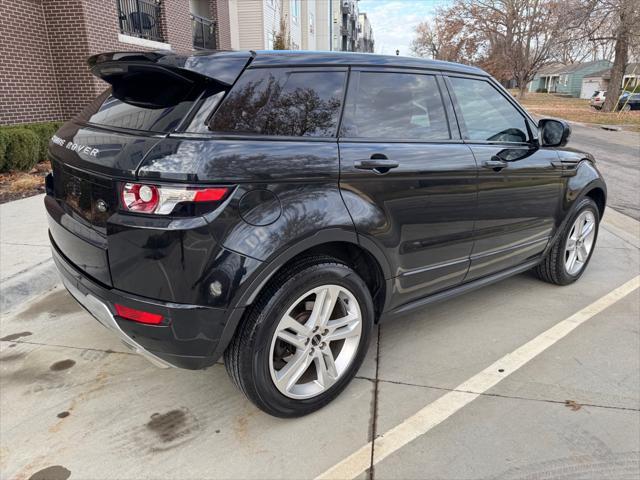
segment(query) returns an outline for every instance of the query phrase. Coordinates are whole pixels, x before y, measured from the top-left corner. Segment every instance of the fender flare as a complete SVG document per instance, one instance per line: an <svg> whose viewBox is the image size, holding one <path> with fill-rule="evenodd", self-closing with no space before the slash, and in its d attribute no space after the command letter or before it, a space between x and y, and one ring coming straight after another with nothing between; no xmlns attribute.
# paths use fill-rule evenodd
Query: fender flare
<svg viewBox="0 0 640 480"><path fill-rule="evenodd" d="M542 256L546 256L564 230L568 221L578 204L592 191L597 188L604 192L605 202L606 207L607 189L606 184L593 164L588 159L584 159L576 169L581 170L588 169L588 181L576 182L573 186L571 180L576 179L579 175L573 176L567 183L566 191L562 198L564 210L564 217L553 236L548 243Z"/></svg>
<svg viewBox="0 0 640 480"><path fill-rule="evenodd" d="M309 249L326 243L339 242L349 243L361 247L373 256L379 264L385 280L391 278L391 270L386 258L377 246L371 241L359 235L355 231L342 228L327 228L299 240L294 243L281 247L275 255L264 261L263 267L258 270L240 294L234 300L232 304L233 308L246 307L252 303L264 286L283 265L296 256Z"/></svg>
<svg viewBox="0 0 640 480"><path fill-rule="evenodd" d="M251 305L264 286L285 263L306 250L326 243L337 242L345 242L361 247L373 256L380 266L386 283L386 295L385 302L387 302L392 291L389 287L389 278L391 278L391 270L386 258L380 249L370 240L358 235L355 231L343 228L327 228L299 240L294 243L281 247L277 253L263 263L259 269L255 272L232 302L229 311L229 317L213 354L214 358L219 358L227 347L234 335L247 307Z"/></svg>

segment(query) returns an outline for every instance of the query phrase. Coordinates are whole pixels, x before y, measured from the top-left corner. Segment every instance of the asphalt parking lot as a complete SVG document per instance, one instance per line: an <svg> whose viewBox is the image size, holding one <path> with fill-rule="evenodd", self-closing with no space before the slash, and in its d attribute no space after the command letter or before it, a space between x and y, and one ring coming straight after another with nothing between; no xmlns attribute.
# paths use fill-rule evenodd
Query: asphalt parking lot
<svg viewBox="0 0 640 480"><path fill-rule="evenodd" d="M222 364L201 372L156 368L128 350L91 318L59 287L2 316L0 347L0 469L4 479L44 478L58 479L147 478L311 478L318 477L396 479L554 478L637 479L640 474L640 294L637 288L640 265L638 223L613 211L607 213L590 267L577 285L558 287L543 283L526 273L380 326L358 377L336 401L313 415L295 420L274 419L257 410L230 384Z"/></svg>

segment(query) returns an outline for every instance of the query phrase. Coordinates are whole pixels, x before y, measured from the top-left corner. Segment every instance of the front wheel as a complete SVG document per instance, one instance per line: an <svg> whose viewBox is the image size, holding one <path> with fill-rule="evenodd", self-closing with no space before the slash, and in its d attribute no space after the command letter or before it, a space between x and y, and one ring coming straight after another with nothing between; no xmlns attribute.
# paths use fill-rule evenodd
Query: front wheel
<svg viewBox="0 0 640 480"><path fill-rule="evenodd" d="M584 198L578 205L556 242L542 262L536 267L535 271L538 277L547 282L559 285L567 285L576 281L583 273L593 253L597 238L600 220L598 207L591 198Z"/></svg>
<svg viewBox="0 0 640 480"><path fill-rule="evenodd" d="M234 339L225 353L225 365L233 381L250 400L265 412L281 417L295 417L311 413L333 400L348 384L363 361L368 347L374 314L372 299L365 282L348 266L330 257L310 257L297 262L276 277L262 293L241 325Z"/></svg>

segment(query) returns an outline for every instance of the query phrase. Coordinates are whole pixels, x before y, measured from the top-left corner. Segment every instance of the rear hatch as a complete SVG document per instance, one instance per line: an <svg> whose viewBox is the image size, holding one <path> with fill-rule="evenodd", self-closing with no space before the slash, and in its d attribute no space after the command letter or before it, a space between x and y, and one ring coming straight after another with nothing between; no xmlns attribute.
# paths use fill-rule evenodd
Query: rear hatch
<svg viewBox="0 0 640 480"><path fill-rule="evenodd" d="M170 54L148 52L144 53L113 53L96 55L88 60L93 74L110 84L109 88L89 105L76 117L62 126L50 142L49 149L53 175L48 182L47 207L51 217L50 230L53 241L63 255L78 267L103 284L111 285L108 263L107 226L108 220L119 208L119 184L137 177L137 170L149 152L168 135L186 125L208 98L229 88L251 59L251 53L212 53L187 57Z"/></svg>

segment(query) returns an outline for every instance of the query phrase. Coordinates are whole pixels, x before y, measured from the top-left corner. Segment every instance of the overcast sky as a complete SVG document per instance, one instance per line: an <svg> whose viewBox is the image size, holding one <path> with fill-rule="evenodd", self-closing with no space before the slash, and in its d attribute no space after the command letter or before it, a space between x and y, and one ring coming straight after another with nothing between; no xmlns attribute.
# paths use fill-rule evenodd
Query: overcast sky
<svg viewBox="0 0 640 480"><path fill-rule="evenodd" d="M375 44L375 53L394 54L396 49L400 50L400 55L410 55L410 44L414 36L414 29L422 21L433 14L435 7L450 3L451 0L359 0L359 12L366 12L371 22L374 34Z"/></svg>

